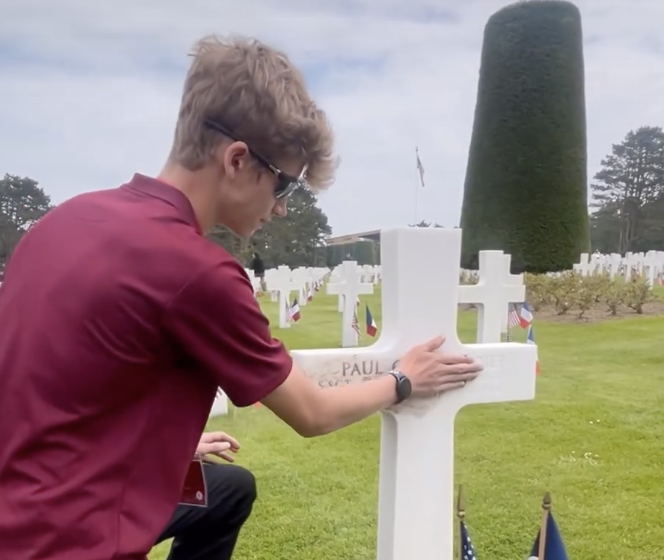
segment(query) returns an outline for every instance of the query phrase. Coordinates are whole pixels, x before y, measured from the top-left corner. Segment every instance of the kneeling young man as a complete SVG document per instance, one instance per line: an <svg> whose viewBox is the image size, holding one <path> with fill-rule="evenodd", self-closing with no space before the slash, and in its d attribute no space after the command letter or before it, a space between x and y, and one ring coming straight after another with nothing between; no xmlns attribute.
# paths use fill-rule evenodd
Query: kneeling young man
<svg viewBox="0 0 664 560"><path fill-rule="evenodd" d="M298 187L319 191L333 183L335 167L332 132L324 112L312 101L302 75L281 52L253 40L206 38L197 44L185 83L170 155L157 178L138 174L118 188L85 192L55 207L22 237L9 262L0 298L0 560L143 560L176 508L188 469L219 387L240 408L260 402L303 437L313 437L339 430L407 398L432 396L461 388L482 369L470 358L440 351L444 334L414 347L401 356L399 370L365 383L320 389L293 361L282 343L273 338L245 270L232 255L205 237L218 224L247 239L268 220L286 216L288 196Z"/></svg>

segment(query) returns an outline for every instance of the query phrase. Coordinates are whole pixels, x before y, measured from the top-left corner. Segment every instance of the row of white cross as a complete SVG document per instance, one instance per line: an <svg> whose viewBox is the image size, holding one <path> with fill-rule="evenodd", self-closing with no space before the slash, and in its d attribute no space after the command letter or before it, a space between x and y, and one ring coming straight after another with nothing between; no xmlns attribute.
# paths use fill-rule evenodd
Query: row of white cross
<svg viewBox="0 0 664 560"><path fill-rule="evenodd" d="M496 286L491 275L480 279L476 286L459 286L461 229L400 228L381 232L382 292L382 329L380 337L372 347L292 351L292 355L301 368L322 387L359 382L385 374L402 354L412 346L440 334L446 335L443 351L465 353L481 361L484 366L483 374L463 388L426 400L411 400L383 414L381 434L377 560L453 560L454 421L458 410L469 404L529 400L535 397L536 345L494 342L464 345L459 341L456 330L458 303L482 298L484 306L480 331L491 334L496 325L503 326L506 301L523 301L522 279L509 274L509 257L497 252L484 253L483 268L496 267L498 282ZM355 306L357 296L346 291L345 304ZM500 310L491 306L492 301L500 302Z"/></svg>
<svg viewBox="0 0 664 560"><path fill-rule="evenodd" d="M523 302L525 298L525 288L522 275L510 275L510 256L500 251L481 251L479 257L479 278L476 284L459 287L459 303L478 304L477 342L500 342L501 334L507 330L508 304ZM338 295L339 310L342 314L342 347L354 347L358 345L358 333L353 327L353 318L356 313L356 306L360 296L373 293L374 287L381 275L381 267L359 267L355 261L345 261L333 270L326 285L327 294ZM289 328L286 303L291 292L297 291L299 296L298 302L301 308L307 304L308 295L327 272L327 269L296 269L292 271L286 266L268 271L267 288L278 303L279 315L278 323L281 328Z"/></svg>
<svg viewBox="0 0 664 560"><path fill-rule="evenodd" d="M520 303L525 301L525 288L522 275L511 275L510 270L511 257L500 251L482 251L479 255L479 276L477 284L458 286L458 303L479 304L476 342L500 342L502 333L507 331L509 303ZM342 327L342 347L355 347L358 343L358 335L351 320L355 313L359 296L373 293L373 284L362 282L360 273L354 261L343 262L335 283L333 275L326 287L327 294L339 295L339 302L343 304ZM431 275L428 271L421 274Z"/></svg>
<svg viewBox="0 0 664 560"><path fill-rule="evenodd" d="M664 251L649 251L645 253L626 253L624 257L619 254L607 254L595 253L591 255L587 253L581 253L579 263L573 265L573 270L585 276L599 274L607 274L612 278L622 276L626 282L636 273L643 276L652 287L664 274Z"/></svg>

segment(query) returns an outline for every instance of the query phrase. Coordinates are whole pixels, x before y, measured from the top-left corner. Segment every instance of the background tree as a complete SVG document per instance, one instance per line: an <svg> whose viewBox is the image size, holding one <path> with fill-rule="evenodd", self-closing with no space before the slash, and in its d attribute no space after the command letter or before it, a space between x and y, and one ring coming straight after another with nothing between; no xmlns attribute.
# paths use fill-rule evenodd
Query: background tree
<svg viewBox="0 0 664 560"><path fill-rule="evenodd" d="M51 199L43 190L36 181L27 177L22 177L6 174L0 181L0 265L4 266L15 247L29 227L46 214L52 207Z"/></svg>
<svg viewBox="0 0 664 560"><path fill-rule="evenodd" d="M208 235L209 239L222 246L244 264L247 265L250 253L250 242L239 237L234 234L229 230L222 226L215 226L212 232Z"/></svg>
<svg viewBox="0 0 664 560"><path fill-rule="evenodd" d="M254 235L250 241L242 240L224 228L217 228L209 237L222 245L247 267L252 251L258 251L267 268L285 265L294 268L302 266L325 266L327 258L326 243L331 231L327 217L317 205L317 198L310 190L299 188L292 193L288 203L288 215L284 218L274 218Z"/></svg>
<svg viewBox="0 0 664 560"><path fill-rule="evenodd" d="M593 206L596 210L591 217L591 232L594 249L604 252L615 252L623 254L628 251L646 251L650 249L664 250L664 132L661 127L644 126L628 133L622 143L613 145L611 154L601 161L602 168L595 176L591 186Z"/></svg>
<svg viewBox="0 0 664 560"><path fill-rule="evenodd" d="M544 272L569 269L581 253L589 250L589 226L587 202L587 165L584 71L581 18L578 8L569 2L552 0L517 3L502 9L491 16L485 28L476 108L467 168L460 226L463 230L462 265L467 268L477 268L479 250L496 249L512 254L512 271Z"/></svg>
<svg viewBox="0 0 664 560"><path fill-rule="evenodd" d="M430 228L429 227L437 228L441 228L445 227L436 222L433 223L423 220L416 224L409 224L409 227Z"/></svg>

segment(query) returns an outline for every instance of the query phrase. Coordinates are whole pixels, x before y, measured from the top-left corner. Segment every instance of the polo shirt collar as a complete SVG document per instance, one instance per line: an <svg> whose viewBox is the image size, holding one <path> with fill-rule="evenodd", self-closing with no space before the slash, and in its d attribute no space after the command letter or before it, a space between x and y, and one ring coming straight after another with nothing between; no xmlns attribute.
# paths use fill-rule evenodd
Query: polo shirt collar
<svg viewBox="0 0 664 560"><path fill-rule="evenodd" d="M124 186L131 189L162 200L173 206L181 212L183 218L202 235L202 232L191 203L184 193L172 186L160 180L137 173L135 173L131 181Z"/></svg>

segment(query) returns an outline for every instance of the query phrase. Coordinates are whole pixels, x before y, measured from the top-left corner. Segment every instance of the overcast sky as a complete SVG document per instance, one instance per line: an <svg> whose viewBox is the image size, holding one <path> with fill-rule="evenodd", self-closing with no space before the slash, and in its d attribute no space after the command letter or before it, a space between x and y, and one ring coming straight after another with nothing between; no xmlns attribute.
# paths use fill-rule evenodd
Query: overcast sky
<svg viewBox="0 0 664 560"><path fill-rule="evenodd" d="M320 199L336 235L406 224L414 220L417 193L418 218L453 226L458 224L467 156L475 104L483 27L491 14L508 3L500 0L265 0L114 0L0 0L0 171L35 178L56 203L84 191L115 187L136 173L157 174L168 152L191 45L202 35L237 33L253 36L284 49L305 72L314 95L332 119L342 162L337 181ZM659 0L578 0L584 25L590 177L597 171L601 158L631 130L643 125L664 125L664 3ZM426 188L419 188L415 160L416 144L425 170Z"/></svg>

